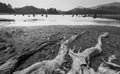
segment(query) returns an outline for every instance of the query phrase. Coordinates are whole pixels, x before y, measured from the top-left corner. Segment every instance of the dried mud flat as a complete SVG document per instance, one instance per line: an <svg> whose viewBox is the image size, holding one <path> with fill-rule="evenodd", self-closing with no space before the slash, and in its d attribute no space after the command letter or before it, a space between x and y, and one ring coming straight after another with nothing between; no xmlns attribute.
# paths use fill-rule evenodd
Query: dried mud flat
<svg viewBox="0 0 120 74"><path fill-rule="evenodd" d="M91 58L91 63L90 65L96 72L98 68L103 61L101 58L104 58L107 62L108 58L112 55L115 55L117 59L112 61L113 62L119 65L120 65L120 28L116 27L100 26L94 26L90 25L92 26L51 26L33 27L2 27L0 30L0 66L6 62L9 59L13 57L17 56L20 58L22 58L11 70L11 67L8 71L4 70L0 70L0 74L11 74L16 71L18 71L24 69L37 62L38 62L49 59L49 60L54 59L54 58L57 54L59 51L60 45L60 41L66 37L65 39L67 39L71 37L71 36L75 34L79 34L82 32L86 32L80 37L79 37L69 44L69 46L72 50L75 45L76 47L75 53L76 52L81 48L81 50L80 52L84 51L84 50L93 46L97 43L97 39L100 34L104 32L109 32L109 33L108 37L104 38L102 41L103 45L102 48L103 50L101 54L93 58ZM68 72L71 68L72 61L71 57L67 54L65 56L66 62L63 63L60 67L60 69L65 70L63 71ZM25 52L26 53L28 52L30 53L28 55L24 57ZM30 52L28 51L34 50L36 51ZM59 73L53 72L55 73L53 74L61 74ZM22 57L21 56L22 54Z"/></svg>

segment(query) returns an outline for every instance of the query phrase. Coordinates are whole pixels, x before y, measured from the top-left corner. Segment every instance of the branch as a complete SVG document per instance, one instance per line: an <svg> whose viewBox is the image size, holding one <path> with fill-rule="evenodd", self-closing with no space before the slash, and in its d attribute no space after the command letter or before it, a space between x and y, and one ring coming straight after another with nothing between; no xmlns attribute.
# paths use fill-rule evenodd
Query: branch
<svg viewBox="0 0 120 74"><path fill-rule="evenodd" d="M98 42L94 47L88 48L82 52L80 53L79 51L76 53L73 52L75 51L70 49L68 54L69 54L73 61L71 70L66 74L77 74L75 73L82 74L91 74L89 73L95 74L95 71L91 68L89 68L88 64L86 59L89 59L91 53L92 55L94 51L95 53L96 50L100 52L98 54L102 51L101 46L102 45L101 38L104 37L105 37L109 34L107 32L102 34L98 37Z"/></svg>
<svg viewBox="0 0 120 74"><path fill-rule="evenodd" d="M76 39L77 35L73 35L72 37L67 40L66 40L61 44L60 49L57 56L52 60L45 60L41 62L36 63L25 69L20 71L15 72L14 74L25 74L36 73L37 72L39 74L46 74L47 71L48 74L52 74L52 73L56 68L57 70L59 66L64 62L66 53L67 53L68 49L68 47L66 45L70 42L68 41L72 41Z"/></svg>
<svg viewBox="0 0 120 74"><path fill-rule="evenodd" d="M0 66L0 72L2 72L2 74L12 74L19 65L30 57L37 52L40 51L45 47L49 45L52 45L56 43L60 42L61 39L53 41L47 41L40 44L39 45L39 46L34 49L31 50L23 53L24 54L19 54L14 56L9 59L3 64Z"/></svg>

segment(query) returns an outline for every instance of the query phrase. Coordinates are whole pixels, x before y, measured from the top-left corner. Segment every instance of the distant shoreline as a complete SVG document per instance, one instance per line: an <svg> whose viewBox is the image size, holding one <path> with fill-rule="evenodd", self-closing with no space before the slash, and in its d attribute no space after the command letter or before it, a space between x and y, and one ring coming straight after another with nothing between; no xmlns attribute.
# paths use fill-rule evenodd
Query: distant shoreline
<svg viewBox="0 0 120 74"><path fill-rule="evenodd" d="M97 16L95 18L102 18L111 19L120 20L120 14L97 14ZM37 15L83 15L81 14L35 14ZM16 21L14 19L10 19L0 18L0 21ZM5 14L0 14L1 15L16 15L14 16L19 15L24 15L22 14L11 14L3 13ZM94 14L89 14L91 15L88 14L84 14L86 15L90 15L85 17L93 17L94 18ZM31 14L23 14L26 15L33 15ZM77 16L73 16L75 17Z"/></svg>
<svg viewBox="0 0 120 74"><path fill-rule="evenodd" d="M97 18L102 18L113 19L120 20L120 14L116 14L110 15L111 14L107 15L97 16Z"/></svg>

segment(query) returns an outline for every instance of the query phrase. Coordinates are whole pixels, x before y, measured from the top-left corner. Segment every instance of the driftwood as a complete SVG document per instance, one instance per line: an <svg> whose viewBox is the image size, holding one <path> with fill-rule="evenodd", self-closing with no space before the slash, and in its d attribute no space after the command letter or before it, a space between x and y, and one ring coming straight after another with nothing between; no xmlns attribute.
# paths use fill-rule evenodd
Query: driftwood
<svg viewBox="0 0 120 74"><path fill-rule="evenodd" d="M67 73L68 74L119 74L120 72L120 65L118 65L114 63L112 63L112 60L117 58L114 55L110 56L108 62L107 62L103 59L104 62L100 64L100 65L97 72L93 71L95 70L89 66L89 64L91 59L90 58L91 54L93 56L95 56L101 53L102 51L102 38L106 37L107 35L108 37L108 33L106 32L102 34L98 37L97 44L93 47L85 49L83 52L79 53L80 49L77 53L74 53L75 47L74 47L72 51L68 46L69 44L70 43L75 40L78 36L79 35L74 35L72 36L68 39L63 41L63 39L62 38L52 41L50 41L44 42L40 44L35 48L31 50L20 55L20 54L17 55L9 59L3 64L0 67L0 74L51 74L55 71L59 71L63 74L65 74L65 72L59 69L59 67L65 60L65 55L68 53L72 59L73 60L72 67ZM38 51L40 51L45 47L49 45L54 45L52 44L60 43L61 41L61 43L58 54L54 59L50 60L46 60L39 62L36 63L22 70L14 72L17 67L23 62ZM83 33L85 32L81 33L81 36ZM94 54L95 53L97 54Z"/></svg>
<svg viewBox="0 0 120 74"><path fill-rule="evenodd" d="M73 61L71 70L66 74L95 74L95 71L91 68L89 67L89 63L86 61L89 61L89 56L93 53L97 51L98 53L96 54L100 54L102 51L102 47L101 49L102 43L101 41L102 37L105 37L109 34L107 32L102 34L98 37L98 42L94 47L88 48L82 52L80 54L78 50L78 53L74 53L74 48L72 51L70 48L69 53L69 54Z"/></svg>
<svg viewBox="0 0 120 74"><path fill-rule="evenodd" d="M34 49L33 49L22 54L19 54L14 56L9 59L4 63L0 66L0 73L3 74L11 74L15 71L16 67L17 67L23 62L31 56L37 52L40 51L45 47L49 45L52 45L61 41L62 39L63 38L57 40L51 41L47 41L40 44Z"/></svg>
<svg viewBox="0 0 120 74"><path fill-rule="evenodd" d="M98 69L98 73L101 74L120 74L120 65L118 65L114 63L112 63L112 60L117 59L115 56L116 55L111 55L108 60L108 62L107 62L103 59L104 62L100 64L100 65Z"/></svg>
<svg viewBox="0 0 120 74"><path fill-rule="evenodd" d="M120 65L118 65L114 63L112 63L112 60L116 59L115 55L111 55L108 59L108 62L107 62L103 59L104 62L100 64L100 65L97 72L95 72L93 68L89 67L89 62L86 61L90 61L89 58L92 53L93 55L95 51L96 54L93 56L95 56L101 53L102 51L102 47L101 49L102 43L102 38L106 37L108 34L107 32L102 34L98 37L98 42L97 43L94 47L88 48L82 52L80 53L79 54L80 49L78 52L79 53L74 53L75 47L72 51L70 48L69 53L69 54L73 61L71 70L66 74L120 74ZM96 53L97 50L98 53Z"/></svg>
<svg viewBox="0 0 120 74"><path fill-rule="evenodd" d="M66 40L62 42L57 56L52 60L45 60L41 62L36 63L25 69L20 71L15 72L12 74L52 74L52 73L56 68L57 70L59 66L64 62L65 56L68 50L68 49L67 45L74 40L75 40L78 35L73 35L72 37L67 40Z"/></svg>

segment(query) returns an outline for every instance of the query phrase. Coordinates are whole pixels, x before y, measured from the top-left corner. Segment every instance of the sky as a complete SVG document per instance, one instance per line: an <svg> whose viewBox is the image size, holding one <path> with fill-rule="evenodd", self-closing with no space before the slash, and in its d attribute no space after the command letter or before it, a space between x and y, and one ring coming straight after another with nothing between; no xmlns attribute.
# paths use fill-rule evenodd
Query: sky
<svg viewBox="0 0 120 74"><path fill-rule="evenodd" d="M0 2L3 2L8 4L8 3L12 5L14 9L15 8L18 7L31 6L31 5L39 8L52 8L50 7L56 8L62 10L69 10L79 6L88 7L96 6L97 5L109 3L114 2L120 2L120 0L0 0Z"/></svg>

